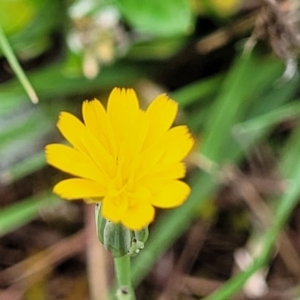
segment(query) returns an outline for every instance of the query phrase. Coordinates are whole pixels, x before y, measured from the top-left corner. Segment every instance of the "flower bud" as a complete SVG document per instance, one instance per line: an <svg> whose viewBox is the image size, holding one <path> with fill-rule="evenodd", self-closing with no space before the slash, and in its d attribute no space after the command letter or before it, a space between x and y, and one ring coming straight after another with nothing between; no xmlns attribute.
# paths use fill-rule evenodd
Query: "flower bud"
<svg viewBox="0 0 300 300"><path fill-rule="evenodd" d="M134 256L140 252L140 250L144 248L144 245L148 238L149 234L148 227L143 228L142 230L136 231L131 230L127 228L120 223L115 223L108 220L103 217L101 213L101 205L102 204L98 203L95 208L95 214L96 228L99 241L103 244L106 249L115 257L120 257L126 255Z"/></svg>

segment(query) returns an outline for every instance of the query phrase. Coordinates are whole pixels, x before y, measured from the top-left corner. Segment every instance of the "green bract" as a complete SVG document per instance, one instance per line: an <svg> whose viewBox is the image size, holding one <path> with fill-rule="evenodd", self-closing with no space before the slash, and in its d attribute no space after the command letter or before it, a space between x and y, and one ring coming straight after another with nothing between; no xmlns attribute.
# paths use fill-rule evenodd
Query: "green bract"
<svg viewBox="0 0 300 300"><path fill-rule="evenodd" d="M95 212L96 228L99 241L103 244L106 249L111 253L113 257L120 257L126 255L134 256L140 252L140 250L144 248L144 245L148 238L149 234L148 227L143 228L142 230L136 231L131 230L127 228L120 223L114 223L104 218L101 213L101 205L100 203L95 206Z"/></svg>

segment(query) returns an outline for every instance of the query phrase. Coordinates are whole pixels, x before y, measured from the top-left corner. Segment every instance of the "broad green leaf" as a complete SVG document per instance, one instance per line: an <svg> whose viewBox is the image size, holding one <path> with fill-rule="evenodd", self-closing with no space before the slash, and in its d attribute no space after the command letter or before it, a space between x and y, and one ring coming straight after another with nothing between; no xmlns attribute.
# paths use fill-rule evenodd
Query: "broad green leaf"
<svg viewBox="0 0 300 300"><path fill-rule="evenodd" d="M159 0L116 0L117 5L127 21L136 31L155 36L169 36L186 34L191 29L192 21L192 14L189 0L167 0L163 1Z"/></svg>
<svg viewBox="0 0 300 300"><path fill-rule="evenodd" d="M12 1L6 0L0 0L0 24L7 36L12 48L17 54L21 54L23 58L27 58L34 57L46 49L52 42L51 40L53 32L56 29L61 28L63 20L66 20L65 15L63 2L59 0L16 0Z"/></svg>
<svg viewBox="0 0 300 300"><path fill-rule="evenodd" d="M7 34L15 33L28 25L28 24L38 11L39 7L34 1L30 0L13 0L15 1L7 0L0 0L0 24L3 28L4 32ZM41 3L44 1L40 1ZM14 18L11 17L14 16Z"/></svg>

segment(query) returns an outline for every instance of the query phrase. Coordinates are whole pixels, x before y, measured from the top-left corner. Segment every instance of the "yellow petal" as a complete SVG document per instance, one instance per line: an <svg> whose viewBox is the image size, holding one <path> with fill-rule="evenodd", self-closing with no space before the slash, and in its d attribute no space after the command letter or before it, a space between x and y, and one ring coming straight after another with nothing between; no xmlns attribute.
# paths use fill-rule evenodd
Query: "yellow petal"
<svg viewBox="0 0 300 300"><path fill-rule="evenodd" d="M46 146L45 151L46 155L46 159L49 164L63 171L73 175L87 179L90 179L102 183L103 186L107 183L107 176L98 169L93 161L85 154L75 149L69 147L65 145L57 144L51 144Z"/></svg>
<svg viewBox="0 0 300 300"><path fill-rule="evenodd" d="M170 164L181 161L190 151L194 144L194 141L189 132L186 126L178 126L168 130L158 143L153 144L148 148L142 151L137 157L135 161L135 165L133 167L133 171L136 175L134 176L138 179L148 175L155 166L161 164Z"/></svg>
<svg viewBox="0 0 300 300"><path fill-rule="evenodd" d="M129 206L132 207L133 207L139 204L140 203L149 203L149 199L151 196L152 195L149 189L144 185L138 184L140 183L135 183L133 188L131 191L129 188L126 192L128 196L129 200Z"/></svg>
<svg viewBox="0 0 300 300"><path fill-rule="evenodd" d="M132 173L135 179L140 179L148 174L151 170L158 162L162 157L164 153L165 150L163 145L155 144L152 145L152 146L144 150L139 154L137 156L135 160L134 161L132 168Z"/></svg>
<svg viewBox="0 0 300 300"><path fill-rule="evenodd" d="M106 196L103 200L101 207L101 212L104 218L105 218L113 222L119 222L126 211L128 207L128 199L125 195L120 195L115 197Z"/></svg>
<svg viewBox="0 0 300 300"><path fill-rule="evenodd" d="M129 207L124 215L121 219L121 223L126 227L133 230L139 230L143 228L153 221L155 215L155 211L151 204L144 203L146 204L142 204L131 207Z"/></svg>
<svg viewBox="0 0 300 300"><path fill-rule="evenodd" d="M60 182L54 186L53 192L63 198L69 200L75 200L83 198L87 198L91 200L91 198L97 198L95 202L99 202L99 198L103 197L106 191L104 187L98 183L90 180L77 178L73 178L75 179L70 179L64 180Z"/></svg>
<svg viewBox="0 0 300 300"><path fill-rule="evenodd" d="M120 146L119 154L118 159L118 164L122 169L122 173L125 177L131 170L131 164L140 152L143 146L147 133L149 126L149 121L144 111L139 111L135 119L129 125L124 133L124 137L123 141Z"/></svg>
<svg viewBox="0 0 300 300"><path fill-rule="evenodd" d="M111 125L108 118L107 114L101 102L96 99L90 101L84 101L82 108L82 111L84 122L87 128L95 137L108 151L114 155L116 155L116 145L112 131Z"/></svg>
<svg viewBox="0 0 300 300"><path fill-rule="evenodd" d="M174 121L177 114L178 108L178 104L174 101L169 98L164 94L162 94L153 100L153 101L149 106L146 112L149 117L150 121L150 125L148 135L144 146L146 149L150 145L158 141L166 132L170 128Z"/></svg>
<svg viewBox="0 0 300 300"><path fill-rule="evenodd" d="M134 121L139 110L139 103L136 95L133 89L123 89L115 88L110 94L107 107L107 111L108 117L111 123L117 145L120 146L124 138L124 132L128 132L127 128L131 123L133 119Z"/></svg>
<svg viewBox="0 0 300 300"><path fill-rule="evenodd" d="M169 163L183 160L187 156L191 150L194 144L194 140L189 132L188 128L185 126L177 126L170 129L166 134L163 139L162 143L165 150L164 154L160 161L165 163Z"/></svg>
<svg viewBox="0 0 300 300"><path fill-rule="evenodd" d="M153 195L150 199L151 205L161 208L170 208L178 206L182 204L186 199L190 193L190 187L185 183L181 181L177 180L170 180L168 181L163 181L157 182L150 187L149 187L152 191Z"/></svg>
<svg viewBox="0 0 300 300"><path fill-rule="evenodd" d="M175 162L177 163L158 164L153 167L142 179L141 177L141 182L154 179L164 180L167 179L177 179L182 178L185 176L186 170L184 163L180 162Z"/></svg>
<svg viewBox="0 0 300 300"><path fill-rule="evenodd" d="M86 134L86 128L82 122L77 118L71 114L66 112L61 112L57 125L58 128L67 141L72 144L75 148L79 149L84 152L86 148L85 147L81 140L81 136Z"/></svg>
<svg viewBox="0 0 300 300"><path fill-rule="evenodd" d="M108 153L106 148L89 132L87 132L87 134L82 136L81 139L84 144L86 147L86 151L94 163L103 174L106 175L106 181L114 176L115 176L116 170L116 164L114 163L113 156L109 153Z"/></svg>

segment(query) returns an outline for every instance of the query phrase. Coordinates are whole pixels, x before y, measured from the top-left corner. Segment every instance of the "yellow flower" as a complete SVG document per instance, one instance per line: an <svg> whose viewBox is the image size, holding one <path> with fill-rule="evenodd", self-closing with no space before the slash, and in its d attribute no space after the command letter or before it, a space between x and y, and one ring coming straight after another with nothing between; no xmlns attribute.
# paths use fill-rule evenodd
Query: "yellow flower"
<svg viewBox="0 0 300 300"><path fill-rule="evenodd" d="M54 186L54 193L67 200L86 199L88 203L94 203L101 202L101 212L104 218L116 223L120 222L129 229L137 230L143 228L154 219L155 212L154 207L163 208L171 208L181 205L190 193L190 187L179 179L185 176L185 166L182 161L190 151L193 146L194 142L186 126L178 126L171 128L177 113L178 104L163 94L157 97L149 106L146 111L140 109L138 100L134 90L114 88L108 99L107 110L98 100L86 101L82 105L83 123L70 113L61 112L57 126L60 131L72 147L60 144L51 144L46 147L46 159L49 164L78 178L65 179Z"/></svg>

